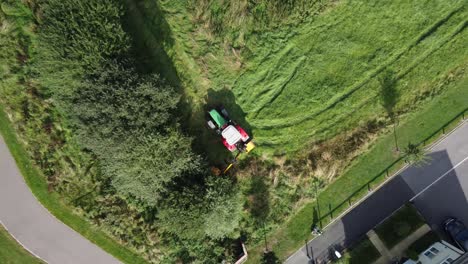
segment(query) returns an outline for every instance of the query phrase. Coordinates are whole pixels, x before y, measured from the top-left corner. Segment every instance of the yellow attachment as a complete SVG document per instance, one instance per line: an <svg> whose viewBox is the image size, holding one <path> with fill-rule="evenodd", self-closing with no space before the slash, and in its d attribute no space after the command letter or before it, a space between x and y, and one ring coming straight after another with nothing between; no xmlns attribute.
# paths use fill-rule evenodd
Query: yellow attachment
<svg viewBox="0 0 468 264"><path fill-rule="evenodd" d="M246 147L246 151L247 153L254 149L255 148L255 144L251 141L248 143L247 143Z"/></svg>
<svg viewBox="0 0 468 264"><path fill-rule="evenodd" d="M229 169L233 166L232 162L231 164L229 164L227 168L223 171L223 174L226 174Z"/></svg>

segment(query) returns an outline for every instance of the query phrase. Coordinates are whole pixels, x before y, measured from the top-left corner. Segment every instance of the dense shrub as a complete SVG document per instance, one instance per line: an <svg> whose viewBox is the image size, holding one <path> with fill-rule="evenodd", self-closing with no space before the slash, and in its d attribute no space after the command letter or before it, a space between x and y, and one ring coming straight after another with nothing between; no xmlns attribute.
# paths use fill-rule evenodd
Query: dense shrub
<svg viewBox="0 0 468 264"><path fill-rule="evenodd" d="M124 11L119 0L104 0L74 1L70 0L30 1L30 10L15 0L9 0L8 5L2 3L2 9L10 9L10 4L18 3L17 11L33 12L38 24L35 30L37 45L25 45L24 50L12 39L2 37L0 41L11 46L10 53L0 53L0 58L8 58L13 62L18 58L10 58L18 51L23 52L20 57L23 67L15 69L15 76L11 76L12 69L2 64L0 75L10 77L19 89L0 90L16 114L20 130L28 141L32 156L48 178L50 191L57 190L66 202L87 218L125 244L140 252L148 261L173 263L181 260L185 262L215 263L231 257L224 252L231 238L238 236L241 205L237 189L231 179L209 177L203 160L191 150L192 140L181 132L176 114L180 96L158 73L140 72L133 54L130 37L123 29L121 22ZM1 35L11 36L17 32L7 30L7 25L0 24Z"/></svg>

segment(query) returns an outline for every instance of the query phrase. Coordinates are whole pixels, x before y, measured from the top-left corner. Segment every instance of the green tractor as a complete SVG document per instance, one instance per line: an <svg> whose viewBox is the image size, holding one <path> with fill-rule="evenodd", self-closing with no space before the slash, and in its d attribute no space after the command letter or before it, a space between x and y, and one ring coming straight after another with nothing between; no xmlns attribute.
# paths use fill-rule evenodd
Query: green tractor
<svg viewBox="0 0 468 264"><path fill-rule="evenodd" d="M251 138L243 128L232 120L231 120L227 111L224 107L211 108L208 112L207 119L207 123L208 127L212 129L218 133L222 137L222 141L224 145L228 150L232 152L236 150L240 152L249 152L256 147L255 146Z"/></svg>

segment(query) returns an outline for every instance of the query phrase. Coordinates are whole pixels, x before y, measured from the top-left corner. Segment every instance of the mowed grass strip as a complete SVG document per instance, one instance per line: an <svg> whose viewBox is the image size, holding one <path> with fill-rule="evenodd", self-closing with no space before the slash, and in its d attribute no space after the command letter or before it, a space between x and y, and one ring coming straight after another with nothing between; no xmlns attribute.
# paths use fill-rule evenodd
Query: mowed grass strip
<svg viewBox="0 0 468 264"><path fill-rule="evenodd" d="M426 60L432 60L435 56L431 56L453 38L462 38L467 36L459 36L465 26L466 9L463 4L451 5L437 5L433 3L420 8L416 11L409 7L402 13L398 11L405 4L397 1L380 6L364 5L357 3L342 3L335 9L320 17L312 24L305 23L297 28L296 37L289 39L284 50L289 52L266 53L266 59L254 59L246 62L248 70L236 80L233 89L242 108L249 113L247 119L254 128L254 135L262 150L279 154L299 150L307 143L326 139L374 117L383 116L383 112L369 105L377 106L379 85L378 80L380 73L390 67L402 80L398 84L402 102L416 101L417 94L427 92L425 82L435 77L432 72L420 73L419 83L410 87L404 85L412 80L405 75ZM458 49L450 46L450 57L432 64L432 68L440 73L452 68L452 63L463 63L465 56L464 48ZM261 113L256 112L257 97L273 95L273 90L281 88L283 92L270 104L262 105ZM288 78L288 69L293 69L303 54L307 58L295 74L294 78ZM332 24L323 33L319 27L311 32L308 28L317 23ZM353 24L367 24L351 33L342 32ZM399 16L398 21L389 21L388 16L393 12ZM350 112L356 112L354 117L349 118ZM255 53L263 47L254 47ZM359 15L349 16L350 11ZM341 22L333 24L335 19Z"/></svg>
<svg viewBox="0 0 468 264"><path fill-rule="evenodd" d="M333 209L342 204L340 208L336 209L332 217L336 217L349 206L347 201L350 196L367 184L367 182L385 169L396 160L393 150L394 146L393 134L387 133L374 143L369 151L355 160L349 169L340 177L319 194L318 199L320 208L319 212L323 227L332 220L329 214L329 208ZM418 111L403 118L397 131L400 145L404 146L409 142L420 142L430 136L442 126L468 107L468 76L449 87L446 92L435 98ZM314 201L307 204L282 227L268 238L272 250L283 260L303 246L304 240L310 239L310 228L312 224L314 212L317 208L317 203ZM263 246L250 247L249 254L249 263L259 263ZM361 193L361 197L366 194L367 190ZM359 196L356 195L353 200L358 200ZM384 180L383 176L380 180Z"/></svg>
<svg viewBox="0 0 468 264"><path fill-rule="evenodd" d="M0 263L5 264L40 264L44 262L37 258L32 255L19 244L15 241L3 227L4 226L0 225Z"/></svg>
<svg viewBox="0 0 468 264"><path fill-rule="evenodd" d="M80 216L73 213L71 208L61 202L61 198L57 193L48 191L48 187L45 176L39 170L32 162L24 147L18 140L15 132L7 116L3 105L0 102L0 133L3 137L25 180L32 192L42 205L46 207L54 216L92 242L124 263L147 263L144 259L131 250L120 244L115 240Z"/></svg>

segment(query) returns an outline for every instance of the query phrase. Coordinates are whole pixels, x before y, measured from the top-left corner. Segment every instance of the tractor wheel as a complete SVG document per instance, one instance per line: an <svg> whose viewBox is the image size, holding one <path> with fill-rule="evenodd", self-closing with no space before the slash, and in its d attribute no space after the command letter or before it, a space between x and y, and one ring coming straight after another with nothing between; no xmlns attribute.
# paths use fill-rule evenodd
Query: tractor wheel
<svg viewBox="0 0 468 264"><path fill-rule="evenodd" d="M215 128L216 130L216 127L214 123L212 122L214 121L209 120L207 123L207 124L209 127L210 128L214 130Z"/></svg>

